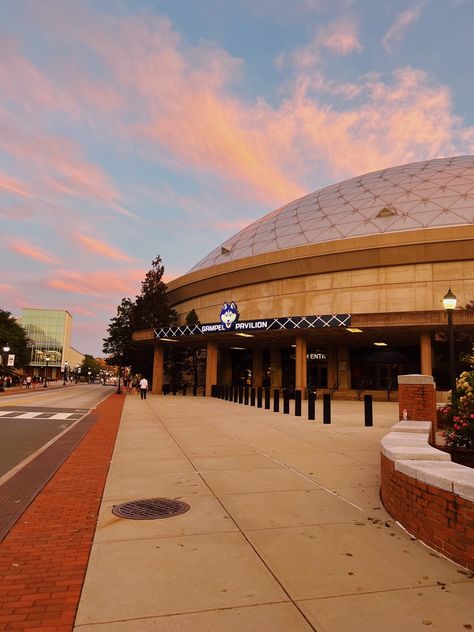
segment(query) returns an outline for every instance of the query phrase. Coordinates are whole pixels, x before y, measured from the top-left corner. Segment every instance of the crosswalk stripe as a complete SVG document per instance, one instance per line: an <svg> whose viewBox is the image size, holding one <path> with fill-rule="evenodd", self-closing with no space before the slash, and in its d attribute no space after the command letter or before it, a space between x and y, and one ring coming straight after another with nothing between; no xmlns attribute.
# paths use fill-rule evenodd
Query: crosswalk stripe
<svg viewBox="0 0 474 632"><path fill-rule="evenodd" d="M25 412L27 413L22 413L17 415L18 418L29 419L35 418L42 414L43 413L37 412Z"/></svg>
<svg viewBox="0 0 474 632"><path fill-rule="evenodd" d="M2 410L0 413L0 417L6 417L9 419L36 419L41 416L41 420L66 420L80 416L75 412L67 412L69 413L61 412L55 413L51 411L28 411L28 412L9 410Z"/></svg>

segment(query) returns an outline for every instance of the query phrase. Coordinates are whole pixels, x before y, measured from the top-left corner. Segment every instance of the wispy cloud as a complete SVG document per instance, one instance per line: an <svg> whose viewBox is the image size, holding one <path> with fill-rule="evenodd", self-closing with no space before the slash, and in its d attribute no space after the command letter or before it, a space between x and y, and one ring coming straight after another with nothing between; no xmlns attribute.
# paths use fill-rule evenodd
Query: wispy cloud
<svg viewBox="0 0 474 632"><path fill-rule="evenodd" d="M406 34L412 25L419 19L424 7L425 2L420 2L416 5L401 12L396 16L395 20L383 37L382 39L382 43L387 53L391 54L396 46L400 45Z"/></svg>
<svg viewBox="0 0 474 632"><path fill-rule="evenodd" d="M25 240L21 240L13 238L9 238L9 246L11 250L25 257L30 258L43 263L50 264L58 264L58 258L44 250L36 246Z"/></svg>
<svg viewBox="0 0 474 632"><path fill-rule="evenodd" d="M48 287L56 290L74 294L89 296L133 296L137 294L140 286L140 283L144 276L144 270L133 269L131 270L121 270L116 272L102 271L59 271L54 278L49 279L47 282Z"/></svg>
<svg viewBox="0 0 474 632"><path fill-rule="evenodd" d="M132 257L102 241L97 240L82 234L79 234L75 236L79 242L88 250L102 256L113 260L129 262L133 261Z"/></svg>

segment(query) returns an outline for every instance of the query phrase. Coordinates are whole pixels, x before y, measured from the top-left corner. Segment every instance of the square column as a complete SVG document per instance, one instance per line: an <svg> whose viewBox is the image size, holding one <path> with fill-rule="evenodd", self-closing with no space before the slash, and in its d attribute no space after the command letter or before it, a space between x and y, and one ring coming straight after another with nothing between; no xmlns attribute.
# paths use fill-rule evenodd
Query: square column
<svg viewBox="0 0 474 632"><path fill-rule="evenodd" d="M153 365L152 386L152 393L157 394L161 394L163 387L164 358L164 350L162 346L155 346L154 351Z"/></svg>
<svg viewBox="0 0 474 632"><path fill-rule="evenodd" d="M207 344L206 363L206 380L205 389L206 397L211 397L212 393L212 386L217 384L217 376L218 356L218 352L217 343L213 341L209 341Z"/></svg>
<svg viewBox="0 0 474 632"><path fill-rule="evenodd" d="M422 333L420 336L420 349L421 371L421 375L432 375L432 356L431 335L428 333Z"/></svg>
<svg viewBox="0 0 474 632"><path fill-rule="evenodd" d="M350 356L349 351L347 347L338 347L338 353L337 351L338 361L339 389L349 389L351 384L350 367Z"/></svg>
<svg viewBox="0 0 474 632"><path fill-rule="evenodd" d="M301 336L297 336L295 341L296 343L295 375L295 386L296 390L301 390L303 398L306 398L307 386L307 344L306 339Z"/></svg>

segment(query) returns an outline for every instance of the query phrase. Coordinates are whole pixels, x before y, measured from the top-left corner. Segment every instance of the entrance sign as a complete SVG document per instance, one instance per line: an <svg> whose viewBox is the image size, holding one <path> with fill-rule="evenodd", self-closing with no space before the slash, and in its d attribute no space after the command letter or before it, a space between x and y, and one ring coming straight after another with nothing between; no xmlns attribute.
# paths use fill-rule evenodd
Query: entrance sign
<svg viewBox="0 0 474 632"><path fill-rule="evenodd" d="M187 325L155 329L154 332L155 339L170 338L175 338L185 336L193 336L214 333L216 334L234 332L285 330L342 327L349 327L351 323L351 314L345 314L313 315L303 316L292 316L254 320L248 320L242 321L238 320L238 311L235 302L234 305L237 315L229 328L223 321L216 323L211 323L187 326ZM231 302L223 305L231 306Z"/></svg>

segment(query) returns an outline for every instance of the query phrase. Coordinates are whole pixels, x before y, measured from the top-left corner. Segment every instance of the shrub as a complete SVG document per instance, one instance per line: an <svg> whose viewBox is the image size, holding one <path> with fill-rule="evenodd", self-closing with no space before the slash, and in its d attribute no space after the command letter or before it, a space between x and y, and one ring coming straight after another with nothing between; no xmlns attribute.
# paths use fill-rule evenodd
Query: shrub
<svg viewBox="0 0 474 632"><path fill-rule="evenodd" d="M451 404L445 414L447 419L452 414L452 425L444 432L445 442L447 447L453 447L474 448L474 371L464 371L457 380L455 393L451 395Z"/></svg>

